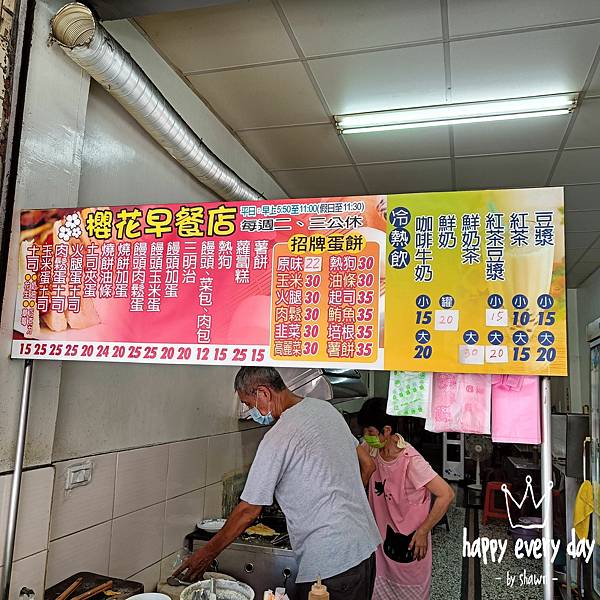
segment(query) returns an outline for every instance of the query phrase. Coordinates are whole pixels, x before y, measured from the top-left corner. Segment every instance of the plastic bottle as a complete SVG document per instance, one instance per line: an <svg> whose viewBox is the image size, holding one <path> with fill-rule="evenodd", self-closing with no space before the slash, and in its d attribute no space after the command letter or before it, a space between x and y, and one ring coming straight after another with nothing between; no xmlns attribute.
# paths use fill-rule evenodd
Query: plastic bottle
<svg viewBox="0 0 600 600"><path fill-rule="evenodd" d="M316 583L312 587L307 600L329 600L329 593L325 585L321 584L320 576Z"/></svg>

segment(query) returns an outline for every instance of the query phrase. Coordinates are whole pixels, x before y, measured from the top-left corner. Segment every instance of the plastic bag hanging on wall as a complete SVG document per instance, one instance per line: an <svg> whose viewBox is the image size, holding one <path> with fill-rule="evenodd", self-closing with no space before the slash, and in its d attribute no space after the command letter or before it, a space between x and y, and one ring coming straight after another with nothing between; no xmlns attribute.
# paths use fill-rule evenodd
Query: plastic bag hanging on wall
<svg viewBox="0 0 600 600"><path fill-rule="evenodd" d="M387 409L387 414L395 416L405 416L426 418L429 412L431 400L432 388L432 373L393 371L390 374L390 378Z"/></svg>
<svg viewBox="0 0 600 600"><path fill-rule="evenodd" d="M531 444L541 444L540 379L536 376L514 376L498 375L492 377L492 441L497 442Z"/></svg>
<svg viewBox="0 0 600 600"><path fill-rule="evenodd" d="M491 375L440 373L435 373L433 377L433 387L431 409L426 421L426 429L435 432L455 432L479 434L490 434L491 400Z"/></svg>

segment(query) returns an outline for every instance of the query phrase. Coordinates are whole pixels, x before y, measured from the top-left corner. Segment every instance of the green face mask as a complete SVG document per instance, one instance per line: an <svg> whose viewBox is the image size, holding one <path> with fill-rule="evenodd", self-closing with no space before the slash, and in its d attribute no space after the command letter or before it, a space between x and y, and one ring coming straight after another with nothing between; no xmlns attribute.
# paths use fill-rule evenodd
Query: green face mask
<svg viewBox="0 0 600 600"><path fill-rule="evenodd" d="M385 442L381 442L378 436L372 435L364 435L363 438L366 443L371 447L373 448L380 449L384 447L385 446Z"/></svg>

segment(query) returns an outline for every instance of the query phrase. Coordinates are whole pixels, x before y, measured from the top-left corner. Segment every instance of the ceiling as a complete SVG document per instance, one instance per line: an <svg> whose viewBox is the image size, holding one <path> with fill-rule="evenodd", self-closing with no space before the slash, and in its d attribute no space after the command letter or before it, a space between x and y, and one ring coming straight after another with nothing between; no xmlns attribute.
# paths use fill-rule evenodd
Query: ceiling
<svg viewBox="0 0 600 600"><path fill-rule="evenodd" d="M136 22L160 53L187 81L291 197L305 197L561 185L566 187L566 213L568 286L578 287L600 264L600 0L588 0L270 0L249 1L141 17ZM553 93L581 92L580 106L570 115L537 119L339 136L331 118L335 114Z"/></svg>

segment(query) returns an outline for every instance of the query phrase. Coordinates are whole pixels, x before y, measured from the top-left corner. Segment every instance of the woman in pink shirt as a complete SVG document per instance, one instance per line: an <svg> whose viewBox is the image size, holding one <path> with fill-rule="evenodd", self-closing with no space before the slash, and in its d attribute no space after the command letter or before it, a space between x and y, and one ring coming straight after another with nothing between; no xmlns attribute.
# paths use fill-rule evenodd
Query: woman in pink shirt
<svg viewBox="0 0 600 600"><path fill-rule="evenodd" d="M373 398L366 401L358 416L358 422L363 429L364 437L377 467L368 484L369 500L384 543L376 550L376 577L373 600L394 600L402 598L413 600L429 600L432 568L431 530L447 511L454 497L452 488L431 467L416 449L406 442L397 431L397 418L386 414L387 401L383 398ZM431 505L431 495L436 498Z"/></svg>

